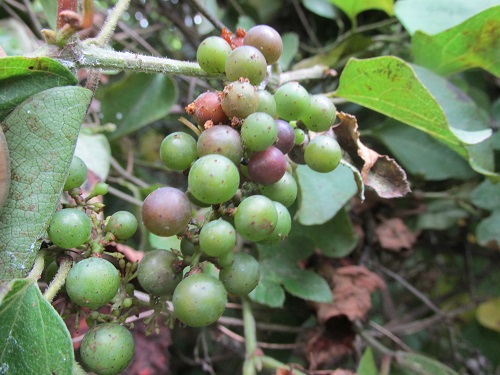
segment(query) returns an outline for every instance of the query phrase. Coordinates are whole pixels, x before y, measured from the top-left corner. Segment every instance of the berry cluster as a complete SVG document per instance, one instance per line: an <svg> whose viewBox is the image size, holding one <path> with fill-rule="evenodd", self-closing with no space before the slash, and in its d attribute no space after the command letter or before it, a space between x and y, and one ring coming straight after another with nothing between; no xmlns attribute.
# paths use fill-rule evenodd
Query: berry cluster
<svg viewBox="0 0 500 375"><path fill-rule="evenodd" d="M225 30L222 37L211 36L202 42L197 51L197 62L206 73L216 76L224 75L228 82L222 91L202 92L186 109L196 123L199 134L197 139L187 133L177 132L167 135L160 147L160 158L169 169L186 172L188 179L188 189L186 193L171 187L159 188L146 197L142 209L142 219L147 229L158 236L181 236L181 255L159 250L148 254L139 265L138 279L143 288L154 295L163 296L172 295L175 316L187 325L196 327L211 324L222 315L229 294L239 296L247 295L257 286L259 279L259 264L252 255L234 251L238 235L246 240L265 245L274 245L285 239L291 229L292 221L288 208L296 201L298 187L293 175L293 164L300 162L319 172L329 172L337 167L341 158L341 151L337 142L328 132L336 117L336 108L325 95L311 95L297 82L285 83L273 93L265 89L268 66L277 62L283 50L282 38L272 27L258 24L247 32L239 29L235 37ZM192 205L209 208L202 223L192 220ZM213 262L220 271L218 277L201 271L199 264L204 261ZM181 281L179 265L191 266L187 274ZM149 264L163 264L163 271ZM145 271L154 267L156 272Z"/></svg>

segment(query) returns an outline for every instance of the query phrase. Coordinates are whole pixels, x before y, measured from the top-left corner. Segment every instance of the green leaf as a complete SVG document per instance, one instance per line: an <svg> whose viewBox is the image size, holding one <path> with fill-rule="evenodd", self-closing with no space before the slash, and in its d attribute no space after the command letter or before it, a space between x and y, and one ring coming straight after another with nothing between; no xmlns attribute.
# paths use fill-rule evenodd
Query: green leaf
<svg viewBox="0 0 500 375"><path fill-rule="evenodd" d="M282 70L287 70L298 52L299 44L299 38L297 34L292 32L282 34L283 47L283 51L279 59L279 64Z"/></svg>
<svg viewBox="0 0 500 375"><path fill-rule="evenodd" d="M259 283L255 289L248 296L255 302L274 308L282 307L285 301L285 293L283 289L279 284L267 279L261 279Z"/></svg>
<svg viewBox="0 0 500 375"><path fill-rule="evenodd" d="M456 226L458 220L465 218L469 215L467 211L457 206L456 202L450 199L443 199L439 200L431 201L426 205L426 211L418 215L417 224L417 228L423 230L427 229L432 230L445 230L454 226Z"/></svg>
<svg viewBox="0 0 500 375"><path fill-rule="evenodd" d="M472 191L471 196L471 202L478 207L487 210L491 211L495 210L500 209L500 184L496 183L496 184L491 181L486 179Z"/></svg>
<svg viewBox="0 0 500 375"><path fill-rule="evenodd" d="M414 175L419 176L429 181L439 181L452 178L464 180L474 177L474 173L466 161L453 151L427 134L419 130L407 126L395 120L389 119L382 124L382 125L372 129L370 133L379 139L391 152L394 156L404 167L406 171Z"/></svg>
<svg viewBox="0 0 500 375"><path fill-rule="evenodd" d="M295 172L296 177L300 190L300 200L297 216L299 222L304 225L316 225L325 223L334 217L337 213L357 192L357 186L354 180L352 171L347 167L340 164L334 171L327 173L322 173L316 172L304 165L299 165Z"/></svg>
<svg viewBox="0 0 500 375"><path fill-rule="evenodd" d="M105 181L109 175L111 156L111 148L108 139L102 134L85 134L83 131L78 138L75 151L75 155L81 158L85 163L89 169L99 177L101 181Z"/></svg>
<svg viewBox="0 0 500 375"><path fill-rule="evenodd" d="M383 11L391 17L394 13L394 0L328 0L344 12L350 19L353 24L356 24L356 16L360 13L367 10L375 9Z"/></svg>
<svg viewBox="0 0 500 375"><path fill-rule="evenodd" d="M413 353L398 351L396 354L397 361L399 365L410 370L416 371L420 375L459 375L459 374L447 366L440 362L431 358L417 353Z"/></svg>
<svg viewBox="0 0 500 375"><path fill-rule="evenodd" d="M40 2L43 8L45 15L46 18L49 25L52 30L56 30L57 14L58 6L58 2L53 0L40 0Z"/></svg>
<svg viewBox="0 0 500 375"><path fill-rule="evenodd" d="M334 8L329 0L302 0L302 3L305 8L319 16L324 17L330 19L336 19L336 13Z"/></svg>
<svg viewBox="0 0 500 375"><path fill-rule="evenodd" d="M500 298L494 298L480 304L476 311L476 317L479 323L483 326L500 333Z"/></svg>
<svg viewBox="0 0 500 375"><path fill-rule="evenodd" d="M33 33L29 32L24 23L17 19L13 18L8 18L0 20L0 45L6 54L8 56L23 55L33 51L40 46Z"/></svg>
<svg viewBox="0 0 500 375"><path fill-rule="evenodd" d="M55 210L67 175L67 171L73 155L78 134L92 96L91 91L80 87L67 86L49 89L36 94L17 106L1 124L9 147L12 179L8 198L3 208L0 218L0 279L9 279L25 276L32 266L42 238L52 215Z"/></svg>
<svg viewBox="0 0 500 375"><path fill-rule="evenodd" d="M500 0L454 0L452 4L445 0L399 0L395 6L395 15L410 34L414 34L418 29L428 34L436 34L457 25L461 23L473 15L493 6L500 4Z"/></svg>
<svg viewBox="0 0 500 375"><path fill-rule="evenodd" d="M450 75L470 68L479 67L500 78L500 6L496 6L480 13L457 26L435 35L429 35L417 30L412 39L412 52L415 59L415 63L424 66L441 75Z"/></svg>
<svg viewBox="0 0 500 375"><path fill-rule="evenodd" d="M46 57L30 58L16 56L10 57L0 58L0 120L4 119L16 106L26 99L39 92L53 87L70 85L74 85L79 82L72 73L58 61Z"/></svg>
<svg viewBox="0 0 500 375"><path fill-rule="evenodd" d="M358 238L355 232L350 218L346 210L343 207L335 216L324 224L316 225L303 225L297 222L293 222L293 228L289 236L289 242L304 240L304 238L308 238L307 246L316 248L329 257L341 258L346 256L352 252L358 242Z"/></svg>
<svg viewBox="0 0 500 375"><path fill-rule="evenodd" d="M421 67L410 65L397 57L386 56L363 60L351 59L341 75L339 87L336 94L340 97L374 110L426 132L449 147L468 160L474 170L490 176L496 176L493 172L493 154L486 142L475 147L469 146L485 141L491 134L491 129L487 129L487 118L469 97L446 80Z"/></svg>
<svg viewBox="0 0 500 375"><path fill-rule="evenodd" d="M34 280L26 279L17 279L9 282L0 283L0 342L0 373L5 374L38 374L42 375L63 374L73 374L74 353L71 338L64 322L55 310L43 297Z"/></svg>
<svg viewBox="0 0 500 375"><path fill-rule="evenodd" d="M249 295L253 298L258 297L261 299L255 301L262 303L268 298L264 298L265 292L280 297L277 286L282 285L290 293L301 298L317 302L332 302L332 293L326 281L318 275L311 271L299 268L298 262L312 254L314 251L314 246L308 246L308 240L304 236L292 239L286 240L275 246L258 246L259 252L259 260L261 276L261 280L267 281L267 288L258 289L256 293ZM284 298L280 305L272 307L280 307L284 301ZM266 289L271 288L271 293Z"/></svg>
<svg viewBox="0 0 500 375"><path fill-rule="evenodd" d="M370 347L367 347L362 356L358 365L356 373L359 375L377 375L378 371L376 365L372 350Z"/></svg>
<svg viewBox="0 0 500 375"><path fill-rule="evenodd" d="M168 115L172 106L177 102L178 92L176 83L170 76L159 74L155 75L143 74L131 74L118 82L106 87L102 87L96 94L101 101L101 106L103 117L103 123L109 122L117 125L117 130L109 136L110 140L115 140L123 136L133 132L143 127Z"/></svg>
<svg viewBox="0 0 500 375"><path fill-rule="evenodd" d="M476 235L478 243L482 246L486 246L495 241L497 245L500 244L500 230L499 232L500 224L500 210L497 209L488 217L484 219L477 225L476 230Z"/></svg>

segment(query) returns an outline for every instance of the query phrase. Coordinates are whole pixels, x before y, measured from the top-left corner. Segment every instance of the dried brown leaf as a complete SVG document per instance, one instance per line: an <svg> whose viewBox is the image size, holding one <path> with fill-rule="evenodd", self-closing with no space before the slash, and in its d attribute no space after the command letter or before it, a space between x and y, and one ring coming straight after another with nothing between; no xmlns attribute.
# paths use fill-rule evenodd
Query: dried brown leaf
<svg viewBox="0 0 500 375"><path fill-rule="evenodd" d="M375 230L375 235L382 248L393 251L398 252L405 249L411 249L416 241L417 239L417 234L411 232L401 218L391 218L383 221Z"/></svg>
<svg viewBox="0 0 500 375"><path fill-rule="evenodd" d="M385 155L381 155L364 145L360 140L357 121L354 116L340 112L339 114L340 124L333 128L335 134L340 145L350 158L353 165L360 170L364 184L374 189L380 197L387 198L394 198L401 197L411 191L405 171L397 164L395 160Z"/></svg>
<svg viewBox="0 0 500 375"><path fill-rule="evenodd" d="M385 288L385 283L378 275L361 266L348 266L335 269L328 264L321 271L322 274L330 275L333 286L334 301L331 303L316 303L318 320L320 324L324 324L330 319L336 316L343 315L347 316L351 321L364 318L371 307L371 293L377 289L381 289Z"/></svg>

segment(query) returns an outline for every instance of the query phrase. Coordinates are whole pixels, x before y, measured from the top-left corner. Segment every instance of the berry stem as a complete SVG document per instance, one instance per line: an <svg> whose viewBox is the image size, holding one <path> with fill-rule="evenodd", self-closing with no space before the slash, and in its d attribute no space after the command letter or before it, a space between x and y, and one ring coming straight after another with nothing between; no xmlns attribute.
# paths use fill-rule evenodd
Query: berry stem
<svg viewBox="0 0 500 375"><path fill-rule="evenodd" d="M272 369L285 369L294 374L295 375L307 375L303 372L298 370L271 357L267 356L261 356L261 361L263 368Z"/></svg>
<svg viewBox="0 0 500 375"><path fill-rule="evenodd" d="M72 258L66 257L60 262L59 269L54 278L46 290L43 295L44 299L50 303L61 288L65 284L66 278L68 274L72 267L73 263Z"/></svg>
<svg viewBox="0 0 500 375"><path fill-rule="evenodd" d="M255 319L253 315L251 307L251 303L248 297L242 297L243 320L244 324L244 333L245 341L246 355L245 362L251 361L254 365L255 358L255 354L257 347L256 328L256 324ZM244 365L244 368L248 367L248 365Z"/></svg>
<svg viewBox="0 0 500 375"><path fill-rule="evenodd" d="M45 260L45 256L47 255L47 251L45 250L41 250L37 255L35 259L34 264L32 269L27 277L27 278L37 280L40 278L44 268Z"/></svg>

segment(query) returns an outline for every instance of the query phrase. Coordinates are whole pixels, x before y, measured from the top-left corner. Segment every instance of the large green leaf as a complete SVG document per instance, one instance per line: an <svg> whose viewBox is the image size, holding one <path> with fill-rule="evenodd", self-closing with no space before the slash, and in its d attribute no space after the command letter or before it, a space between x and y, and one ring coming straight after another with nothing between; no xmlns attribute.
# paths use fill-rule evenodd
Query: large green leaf
<svg viewBox="0 0 500 375"><path fill-rule="evenodd" d="M425 179L426 180L438 181L452 178L465 180L474 176L474 173L466 161L450 149L427 134L419 130L404 125L396 120L388 119L384 124L373 129L370 133L382 141L392 154L403 166L407 172Z"/></svg>
<svg viewBox="0 0 500 375"><path fill-rule="evenodd" d="M477 241L480 245L484 246L489 245L496 242L497 245L500 245L500 233L499 229L500 227L500 209L497 209L488 217L484 219L477 225L476 229L476 233Z"/></svg>
<svg viewBox="0 0 500 375"><path fill-rule="evenodd" d="M451 4L449 0L398 0L395 6L395 15L400 21L409 33L413 35L418 29L428 34L435 34L457 25L464 21L473 15L493 6L500 4L500 0L454 0Z"/></svg>
<svg viewBox="0 0 500 375"><path fill-rule="evenodd" d="M44 11L46 19L49 24L50 28L54 30L56 29L57 17L58 6L58 2L53 0L40 0L40 2Z"/></svg>
<svg viewBox="0 0 500 375"><path fill-rule="evenodd" d="M117 130L110 135L110 139L114 140L142 128L147 125L164 117L169 113L172 106L177 102L178 92L176 82L167 75L131 74L118 82L107 87L103 87L97 92L97 96L101 101L101 108L103 116L103 122L113 123L117 125Z"/></svg>
<svg viewBox="0 0 500 375"><path fill-rule="evenodd" d="M469 147L484 141L491 135L491 130L487 128L487 119L470 98L446 80L423 68L411 65L393 55L363 60L351 59L342 73L336 95L358 104L374 110L426 132L451 148L469 161L474 170L484 174L493 175L493 155L487 146Z"/></svg>
<svg viewBox="0 0 500 375"><path fill-rule="evenodd" d="M500 78L500 5L486 10L469 19L457 26L435 35L431 35L418 31L414 35L412 41L412 51L416 63L432 70L439 74L447 75L476 67L481 67Z"/></svg>
<svg viewBox="0 0 500 375"><path fill-rule="evenodd" d="M500 183L494 183L489 180L485 180L472 191L471 196L471 202L478 207L487 210L491 211L496 210L500 210Z"/></svg>
<svg viewBox="0 0 500 375"><path fill-rule="evenodd" d="M299 222L304 225L314 225L323 224L333 218L336 214L357 192L357 186L354 180L352 171L347 167L340 165L333 171L329 173L319 173L312 170L306 166L299 165L294 173L300 188L300 201L297 216Z"/></svg>
<svg viewBox="0 0 500 375"><path fill-rule="evenodd" d="M26 279L16 279L9 282L0 283L0 374L37 374L41 375L64 374L69 375L73 373L74 354L71 338L64 322L55 310L43 297L34 280Z"/></svg>
<svg viewBox="0 0 500 375"><path fill-rule="evenodd" d="M374 9L381 10L390 15L394 15L394 0L330 0L331 4L332 3L344 12L350 19L353 24L356 24L356 16L360 13L367 10Z"/></svg>
<svg viewBox="0 0 500 375"><path fill-rule="evenodd" d="M284 302L284 293L282 287L291 294L300 298L316 302L323 302L328 303L332 301L332 293L326 281L314 272L299 268L298 262L312 254L314 251L314 246L307 246L308 241L306 237L298 237L300 238L289 239L275 246L259 246L259 260L261 276L260 284L249 296L255 301L273 307L281 307Z"/></svg>
<svg viewBox="0 0 500 375"><path fill-rule="evenodd" d="M10 150L11 168L12 179L8 198L0 217L0 279L9 279L25 276L30 269L49 221L55 209L67 175L67 171L73 155L78 134L92 96L89 90L79 87L68 86L49 89L36 94L17 106L1 124Z"/></svg>
<svg viewBox="0 0 500 375"><path fill-rule="evenodd" d="M78 82L75 76L65 67L60 62L46 57L30 58L16 56L0 58L0 120L4 119L16 106L26 99L39 92L53 87L70 85L74 85Z"/></svg>

